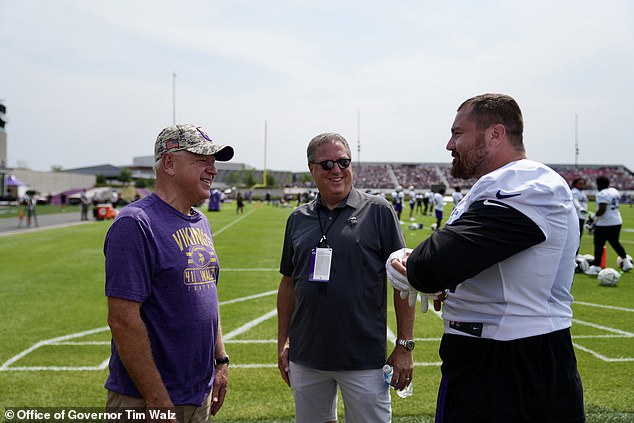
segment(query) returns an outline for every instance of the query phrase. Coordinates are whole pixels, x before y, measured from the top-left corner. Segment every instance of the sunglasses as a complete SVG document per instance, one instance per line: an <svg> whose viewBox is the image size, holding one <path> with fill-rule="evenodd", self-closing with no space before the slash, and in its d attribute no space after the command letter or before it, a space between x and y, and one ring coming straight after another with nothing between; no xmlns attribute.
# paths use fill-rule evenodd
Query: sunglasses
<svg viewBox="0 0 634 423"><path fill-rule="evenodd" d="M332 170L336 162L338 166L341 169L345 169L349 167L351 163L351 159L349 158L340 158L335 161L331 160L326 160L319 162L310 162L313 164L319 164L322 168L323 170L328 171Z"/></svg>

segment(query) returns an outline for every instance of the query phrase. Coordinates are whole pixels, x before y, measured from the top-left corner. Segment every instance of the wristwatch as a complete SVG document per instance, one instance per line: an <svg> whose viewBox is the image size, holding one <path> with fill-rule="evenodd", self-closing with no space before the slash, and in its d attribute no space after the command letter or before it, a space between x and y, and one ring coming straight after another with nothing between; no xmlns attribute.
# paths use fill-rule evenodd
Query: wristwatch
<svg viewBox="0 0 634 423"><path fill-rule="evenodd" d="M415 344L414 340L398 339L396 341L396 345L399 345L403 347L407 350L410 351L414 350L415 346Z"/></svg>
<svg viewBox="0 0 634 423"><path fill-rule="evenodd" d="M216 358L214 361L215 366L218 366L224 364L229 364L229 357L227 356L224 357Z"/></svg>

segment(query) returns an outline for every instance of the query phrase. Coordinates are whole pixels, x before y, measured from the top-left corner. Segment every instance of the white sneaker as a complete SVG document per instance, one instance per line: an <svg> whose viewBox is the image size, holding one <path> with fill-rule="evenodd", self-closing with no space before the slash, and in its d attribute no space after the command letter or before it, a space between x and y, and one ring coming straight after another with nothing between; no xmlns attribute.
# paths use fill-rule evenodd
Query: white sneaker
<svg viewBox="0 0 634 423"><path fill-rule="evenodd" d="M588 269L585 273L585 274L590 275L598 275L599 273L602 269L600 266L593 265L588 268Z"/></svg>
<svg viewBox="0 0 634 423"><path fill-rule="evenodd" d="M623 272L627 272L630 270L634 268L634 264L632 262L632 258L629 257L623 260L622 259L622 263L621 268Z"/></svg>

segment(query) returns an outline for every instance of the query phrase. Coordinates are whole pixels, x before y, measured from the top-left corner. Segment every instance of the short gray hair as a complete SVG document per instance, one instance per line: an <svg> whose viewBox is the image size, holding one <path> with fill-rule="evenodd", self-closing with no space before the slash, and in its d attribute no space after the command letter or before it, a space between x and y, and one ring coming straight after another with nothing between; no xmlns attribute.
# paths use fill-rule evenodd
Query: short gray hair
<svg viewBox="0 0 634 423"><path fill-rule="evenodd" d="M162 161L162 157L155 161L155 162L152 167L152 169L155 176ZM171 151L168 153L175 155L182 155L184 154L184 150L178 150L176 151Z"/></svg>
<svg viewBox="0 0 634 423"><path fill-rule="evenodd" d="M309 163L313 163L316 159L315 155L318 148L328 143L333 142L337 142L341 144L345 149L349 157L352 158L351 151L348 143L344 137L337 133L323 133L314 137L309 143L307 149L307 158Z"/></svg>

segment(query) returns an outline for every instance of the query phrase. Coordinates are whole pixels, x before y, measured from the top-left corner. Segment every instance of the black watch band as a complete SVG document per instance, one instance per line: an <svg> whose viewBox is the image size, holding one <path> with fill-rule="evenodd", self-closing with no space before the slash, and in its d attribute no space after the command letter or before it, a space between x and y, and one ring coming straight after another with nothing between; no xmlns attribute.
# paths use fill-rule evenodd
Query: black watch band
<svg viewBox="0 0 634 423"><path fill-rule="evenodd" d="M224 364L229 364L230 361L228 356L226 356L224 357L216 358L214 361L215 366L218 366Z"/></svg>

